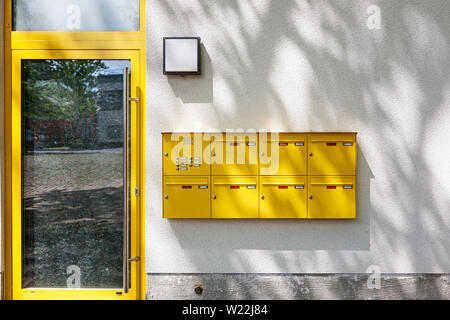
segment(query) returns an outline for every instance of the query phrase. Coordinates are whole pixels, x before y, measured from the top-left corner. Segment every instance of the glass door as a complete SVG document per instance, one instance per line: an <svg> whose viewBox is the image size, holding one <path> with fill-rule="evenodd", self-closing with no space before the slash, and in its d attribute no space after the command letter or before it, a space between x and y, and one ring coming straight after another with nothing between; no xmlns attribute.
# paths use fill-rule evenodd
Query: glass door
<svg viewBox="0 0 450 320"><path fill-rule="evenodd" d="M137 147L137 121L138 99L136 85L139 71L137 54L132 51L107 51L103 52L75 51L22 51L13 53L13 162L13 296L18 299L136 299L138 287L139 247L137 204L137 161L139 151Z"/></svg>

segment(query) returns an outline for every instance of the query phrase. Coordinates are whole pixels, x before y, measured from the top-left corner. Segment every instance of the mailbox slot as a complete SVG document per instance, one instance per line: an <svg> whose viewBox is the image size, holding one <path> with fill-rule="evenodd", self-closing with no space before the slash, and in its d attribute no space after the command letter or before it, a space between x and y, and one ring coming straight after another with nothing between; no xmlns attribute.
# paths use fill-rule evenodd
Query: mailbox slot
<svg viewBox="0 0 450 320"><path fill-rule="evenodd" d="M308 194L309 194L308 205L308 219L352 219L356 218L356 210L355 177L344 177L335 176L331 177L309 177Z"/></svg>
<svg viewBox="0 0 450 320"><path fill-rule="evenodd" d="M210 209L210 202L209 177L189 176L182 177L180 176L164 176L163 197L163 218L211 218Z"/></svg>
<svg viewBox="0 0 450 320"><path fill-rule="evenodd" d="M352 176L356 175L356 133L309 133L308 160L308 175L324 175L328 176L343 175L348 175Z"/></svg>
<svg viewBox="0 0 450 320"><path fill-rule="evenodd" d="M306 144L307 140L307 135L304 133L280 133L277 135L267 134L267 136L260 136L260 175L302 176L307 175L307 148ZM278 158L277 155L276 148L278 151Z"/></svg>
<svg viewBox="0 0 450 320"><path fill-rule="evenodd" d="M249 176L238 176L234 177L212 177L212 218L259 218L258 209L258 178Z"/></svg>
<svg viewBox="0 0 450 320"><path fill-rule="evenodd" d="M211 145L211 175L230 176L257 175L258 173L258 153L257 136L256 134L247 136L241 134L233 135L220 134L215 136Z"/></svg>
<svg viewBox="0 0 450 320"><path fill-rule="evenodd" d="M204 141L202 133L163 133L163 175L200 176L210 175L210 167L209 163L210 149L210 141Z"/></svg>
<svg viewBox="0 0 450 320"><path fill-rule="evenodd" d="M264 177L260 176L260 217L267 219L307 219L307 181L306 177L271 177Z"/></svg>

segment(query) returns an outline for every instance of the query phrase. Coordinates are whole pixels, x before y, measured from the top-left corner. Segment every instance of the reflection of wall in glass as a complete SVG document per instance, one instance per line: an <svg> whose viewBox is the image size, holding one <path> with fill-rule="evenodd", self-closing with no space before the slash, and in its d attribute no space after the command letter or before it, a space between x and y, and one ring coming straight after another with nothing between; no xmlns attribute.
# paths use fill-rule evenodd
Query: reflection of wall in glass
<svg viewBox="0 0 450 320"><path fill-rule="evenodd" d="M31 0L13 0L13 30L16 31L139 31L139 0Z"/></svg>

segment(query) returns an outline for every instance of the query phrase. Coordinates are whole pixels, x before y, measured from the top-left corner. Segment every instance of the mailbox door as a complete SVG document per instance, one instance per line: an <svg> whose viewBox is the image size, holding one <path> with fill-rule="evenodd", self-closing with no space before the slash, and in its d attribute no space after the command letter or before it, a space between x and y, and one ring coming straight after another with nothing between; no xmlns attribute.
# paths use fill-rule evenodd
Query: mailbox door
<svg viewBox="0 0 450 320"><path fill-rule="evenodd" d="M257 134L253 136L247 137L243 135L238 135L235 137L228 137L225 135L221 135L211 143L211 174L226 176L258 175L258 155Z"/></svg>
<svg viewBox="0 0 450 320"><path fill-rule="evenodd" d="M210 141L204 141L202 133L188 133L184 134L180 133L163 133L163 175L170 175L194 176L199 175L210 175L210 167L209 163L210 145Z"/></svg>
<svg viewBox="0 0 450 320"><path fill-rule="evenodd" d="M308 192L309 196L308 205L308 219L352 219L356 218L356 186L355 177L344 177L309 177L309 181Z"/></svg>
<svg viewBox="0 0 450 320"><path fill-rule="evenodd" d="M260 160L260 175L281 175L290 176L297 175L302 176L307 175L307 141L305 133L279 133L278 136L272 134L264 135L260 135L260 146L259 150Z"/></svg>
<svg viewBox="0 0 450 320"><path fill-rule="evenodd" d="M260 176L260 218L271 219L307 219L307 184L306 177L267 177Z"/></svg>
<svg viewBox="0 0 450 320"><path fill-rule="evenodd" d="M163 204L163 218L211 218L210 209L210 196L209 177L199 177L164 176Z"/></svg>
<svg viewBox="0 0 450 320"><path fill-rule="evenodd" d="M258 177L242 176L240 177L212 177L212 218L259 218L258 205Z"/></svg>
<svg viewBox="0 0 450 320"><path fill-rule="evenodd" d="M356 175L356 133L309 133L308 156L308 175Z"/></svg>

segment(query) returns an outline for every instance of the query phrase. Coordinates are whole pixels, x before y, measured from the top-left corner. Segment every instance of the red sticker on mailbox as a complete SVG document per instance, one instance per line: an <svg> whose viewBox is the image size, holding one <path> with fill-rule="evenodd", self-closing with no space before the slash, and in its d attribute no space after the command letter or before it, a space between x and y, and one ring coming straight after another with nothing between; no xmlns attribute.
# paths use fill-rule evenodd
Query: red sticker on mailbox
<svg viewBox="0 0 450 320"><path fill-rule="evenodd" d="M280 186L277 188L282 189L288 189L288 186Z"/></svg>
<svg viewBox="0 0 450 320"><path fill-rule="evenodd" d="M229 188L234 189L240 189L240 186L232 186Z"/></svg>
<svg viewBox="0 0 450 320"><path fill-rule="evenodd" d="M288 146L288 143L284 142L280 142L279 145L280 146Z"/></svg>
<svg viewBox="0 0 450 320"><path fill-rule="evenodd" d="M238 146L241 144L237 142L233 142L229 144L232 146Z"/></svg>
<svg viewBox="0 0 450 320"><path fill-rule="evenodd" d="M182 186L182 189L192 189L192 186Z"/></svg>
<svg viewBox="0 0 450 320"><path fill-rule="evenodd" d="M327 189L336 189L336 186L327 186Z"/></svg>
<svg viewBox="0 0 450 320"><path fill-rule="evenodd" d="M327 146L335 146L338 144L334 143L327 143Z"/></svg>

